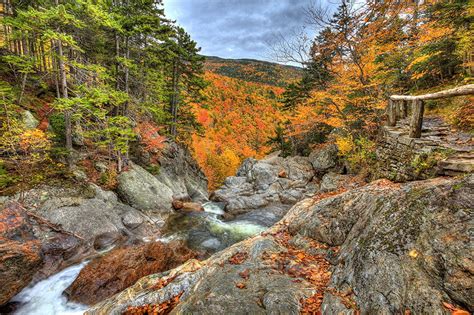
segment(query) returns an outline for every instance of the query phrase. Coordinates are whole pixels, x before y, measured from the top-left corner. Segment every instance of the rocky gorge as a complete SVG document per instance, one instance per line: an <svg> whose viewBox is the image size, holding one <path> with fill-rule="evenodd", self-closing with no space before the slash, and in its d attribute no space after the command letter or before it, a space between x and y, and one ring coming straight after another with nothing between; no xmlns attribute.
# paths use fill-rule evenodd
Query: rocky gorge
<svg viewBox="0 0 474 315"><path fill-rule="evenodd" d="M346 173L347 165L339 158L337 147L331 144L317 148L307 157L280 157L277 152L261 160L246 159L233 177L227 178L222 186L208 196L206 179L185 149L171 143L161 158L159 173L154 175L145 169L146 156L131 162L128 170L120 174L116 191L108 191L96 185L80 181L70 185L43 186L2 200L0 262L2 310L28 313L27 293L62 272L70 275L58 290L62 308L95 314L119 314L168 305L173 313L243 314L275 313L294 314L320 309L324 314L355 313L398 313L405 312L442 314L450 311L444 304L473 311L472 288L472 254L469 249L471 239L468 232L472 225L474 177L470 175L454 178L437 178L401 184L380 180L368 184Z"/></svg>

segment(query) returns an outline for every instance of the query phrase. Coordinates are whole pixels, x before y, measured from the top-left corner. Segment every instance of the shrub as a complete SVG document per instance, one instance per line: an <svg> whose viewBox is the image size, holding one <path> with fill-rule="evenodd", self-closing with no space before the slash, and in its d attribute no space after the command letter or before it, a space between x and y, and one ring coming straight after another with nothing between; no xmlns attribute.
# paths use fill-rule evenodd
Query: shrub
<svg viewBox="0 0 474 315"><path fill-rule="evenodd" d="M7 188L9 186L15 182L15 178L10 174L9 173L5 167L2 161L0 161L0 190Z"/></svg>

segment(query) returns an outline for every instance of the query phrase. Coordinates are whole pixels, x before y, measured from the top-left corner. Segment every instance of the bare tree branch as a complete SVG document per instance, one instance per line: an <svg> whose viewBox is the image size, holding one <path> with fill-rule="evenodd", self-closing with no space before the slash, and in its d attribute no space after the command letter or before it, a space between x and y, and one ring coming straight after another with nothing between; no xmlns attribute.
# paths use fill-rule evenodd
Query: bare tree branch
<svg viewBox="0 0 474 315"><path fill-rule="evenodd" d="M312 40L307 34L304 27L298 30L295 30L287 37L280 33L274 37L272 41L267 43L270 53L270 58L282 63L295 63L300 65L304 68L310 59L310 51Z"/></svg>

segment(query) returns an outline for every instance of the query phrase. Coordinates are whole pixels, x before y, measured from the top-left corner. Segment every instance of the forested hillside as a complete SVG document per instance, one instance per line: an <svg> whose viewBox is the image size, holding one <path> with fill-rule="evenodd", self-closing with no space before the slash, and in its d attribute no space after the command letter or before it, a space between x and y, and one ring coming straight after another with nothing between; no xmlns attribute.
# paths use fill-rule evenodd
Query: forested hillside
<svg viewBox="0 0 474 315"><path fill-rule="evenodd" d="M257 60L247 59L227 59L211 56L205 56L205 69L221 75L243 80L249 82L261 83L274 86L285 87L289 84L302 78L302 68Z"/></svg>
<svg viewBox="0 0 474 315"><path fill-rule="evenodd" d="M128 165L131 146L135 143L141 143L151 155L158 154L166 137L187 143L196 126L190 103L200 101L200 92L205 85L202 75L204 58L198 55L199 48L186 32L166 18L160 1L109 2L77 1L2 1L1 84L0 167L1 175L0 190L14 184L31 184L53 174L47 173L54 160L54 173L61 173L62 162L71 169L76 163L77 150L87 151L87 159L104 161L112 173L107 181L114 182L113 177Z"/></svg>
<svg viewBox="0 0 474 315"><path fill-rule="evenodd" d="M440 1L418 4L369 1L362 8L343 1L332 16L324 6L316 5L308 7L307 14L310 25L314 25L320 30L312 42L309 60L304 62L303 78L299 82L290 85L283 95L284 106L289 114L290 125L282 136L287 147L304 140L319 132L331 132L343 155L356 164L372 163L375 150L375 138L379 127L383 122L388 96L392 94L421 94L473 82L473 1ZM455 127L473 130L473 115L472 96L454 99L428 102L425 110L440 115ZM299 149L293 148L292 153Z"/></svg>
<svg viewBox="0 0 474 315"><path fill-rule="evenodd" d="M260 158L271 152L270 138L274 136L277 127L283 118L280 109L280 101L283 88L231 78L207 71L204 77L209 84L204 91L204 101L194 105L198 123L202 125L202 133L193 135L192 146L198 161L208 178L210 189L215 189L221 184L225 178L234 174L238 167L245 158L252 157Z"/></svg>

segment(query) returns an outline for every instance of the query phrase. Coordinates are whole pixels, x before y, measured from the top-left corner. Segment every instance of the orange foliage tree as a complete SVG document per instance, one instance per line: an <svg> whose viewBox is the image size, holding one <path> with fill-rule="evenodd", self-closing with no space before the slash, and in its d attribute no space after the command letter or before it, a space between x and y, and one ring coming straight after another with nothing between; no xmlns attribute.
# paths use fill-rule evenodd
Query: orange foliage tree
<svg viewBox="0 0 474 315"><path fill-rule="evenodd" d="M195 133L192 137L192 148L196 158L209 180L209 189L215 189L228 176L233 175L243 159L250 157L261 158L269 152L270 148L267 143L270 137L274 135L276 126L282 119L278 99L283 92L282 88L255 83L250 83L206 71L205 78L210 83L204 92L206 101L201 104L195 104L194 109L198 121L203 127L203 133Z"/></svg>

